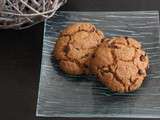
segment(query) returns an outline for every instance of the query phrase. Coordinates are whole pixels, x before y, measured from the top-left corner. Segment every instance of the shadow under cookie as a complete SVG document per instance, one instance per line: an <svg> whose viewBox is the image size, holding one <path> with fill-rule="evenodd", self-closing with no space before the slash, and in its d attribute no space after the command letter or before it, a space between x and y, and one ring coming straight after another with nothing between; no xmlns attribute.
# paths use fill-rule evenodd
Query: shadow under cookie
<svg viewBox="0 0 160 120"><path fill-rule="evenodd" d="M67 81L74 82L81 82L86 81L91 82L95 81L95 80L94 76L90 75L84 75L86 74L80 75L78 75L74 76L76 75L71 75L66 73L62 70L61 69L59 66L59 62L52 56L50 59L51 62L54 70L55 70L58 75L65 77Z"/></svg>

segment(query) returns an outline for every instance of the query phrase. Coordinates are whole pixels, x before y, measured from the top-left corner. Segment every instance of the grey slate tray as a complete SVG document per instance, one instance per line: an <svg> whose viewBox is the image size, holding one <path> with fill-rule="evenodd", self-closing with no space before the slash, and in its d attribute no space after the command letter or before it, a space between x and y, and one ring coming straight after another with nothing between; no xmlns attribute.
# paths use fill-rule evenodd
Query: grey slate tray
<svg viewBox="0 0 160 120"><path fill-rule="evenodd" d="M38 99L36 116L54 117L125 117L148 118L160 118L160 61L159 30L159 13L155 11L144 11L138 12L133 12L61 12L57 13L56 17L52 18L45 23L45 27L43 45L43 50L41 70ZM142 86L138 91L131 93L126 93L122 94L114 93L110 91L100 83L92 76L74 76L68 75L62 72L59 68L57 63L51 57L51 53L56 40L59 33L65 26L71 23L77 21L81 21L90 22L94 24L104 32L108 36L112 36L123 35L132 36L140 40L148 54L150 59L150 68L148 72L148 76L144 82Z"/></svg>

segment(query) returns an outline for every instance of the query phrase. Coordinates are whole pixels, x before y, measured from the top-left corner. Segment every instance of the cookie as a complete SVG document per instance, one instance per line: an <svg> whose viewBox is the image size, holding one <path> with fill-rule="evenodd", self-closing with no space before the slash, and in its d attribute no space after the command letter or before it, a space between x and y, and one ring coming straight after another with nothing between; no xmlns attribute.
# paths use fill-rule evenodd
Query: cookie
<svg viewBox="0 0 160 120"><path fill-rule="evenodd" d="M76 23L69 25L60 35L55 45L54 50L54 57L59 61L60 67L63 71L69 74L76 75L85 74L89 74L89 65L90 59L92 55L97 47L101 42L101 41L104 37L103 33L94 26L93 24L89 23Z"/></svg>
<svg viewBox="0 0 160 120"><path fill-rule="evenodd" d="M142 50L141 44L135 39L133 38L120 36L118 37L114 37L110 39L105 39L100 45L95 52L95 53L92 57L91 65L90 66L93 73L96 74L100 81L106 86L113 91L118 92L130 92L138 89L141 85L143 81L146 76L146 71L148 67L149 61L149 59L144 50Z"/></svg>

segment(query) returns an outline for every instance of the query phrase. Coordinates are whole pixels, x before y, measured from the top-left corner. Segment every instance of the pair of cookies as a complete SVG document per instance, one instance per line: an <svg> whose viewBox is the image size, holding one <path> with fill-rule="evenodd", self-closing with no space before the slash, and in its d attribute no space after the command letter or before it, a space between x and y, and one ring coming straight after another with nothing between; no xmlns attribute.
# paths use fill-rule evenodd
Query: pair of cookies
<svg viewBox="0 0 160 120"><path fill-rule="evenodd" d="M149 62L148 57L142 49L141 44L133 38L125 37L121 37L105 38L102 32L93 25L89 23L75 23L68 26L60 35L56 43L54 50L54 54L55 58L59 61L60 68L65 72L69 74L75 75L86 74L95 74L99 79L105 85L113 91L120 92L128 92L133 91L139 88L143 81L146 76L146 70Z"/></svg>

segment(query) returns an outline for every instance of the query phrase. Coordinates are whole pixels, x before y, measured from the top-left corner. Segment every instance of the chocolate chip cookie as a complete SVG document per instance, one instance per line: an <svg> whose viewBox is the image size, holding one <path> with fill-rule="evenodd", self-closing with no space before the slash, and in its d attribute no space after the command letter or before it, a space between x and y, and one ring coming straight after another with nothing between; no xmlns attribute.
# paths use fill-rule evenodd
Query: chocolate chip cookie
<svg viewBox="0 0 160 120"><path fill-rule="evenodd" d="M135 39L130 37L126 37L121 36L117 37L114 37L110 39L105 39L100 45L95 52L96 53L92 56L91 65L91 69L94 74L96 74L100 81L109 88L113 91L120 92L130 92L135 90L139 88L141 85L143 81L146 76L146 71L148 67L149 61L149 59L145 52L142 48L140 43Z"/></svg>
<svg viewBox="0 0 160 120"><path fill-rule="evenodd" d="M60 67L63 71L69 74L76 75L84 74L88 74L89 72L89 65L90 59L92 55L97 47L101 42L101 41L104 37L103 33L94 26L93 24L89 23L78 23L80 22L69 25L62 33L61 33L56 43L54 50L54 54L55 58L59 61Z"/></svg>

